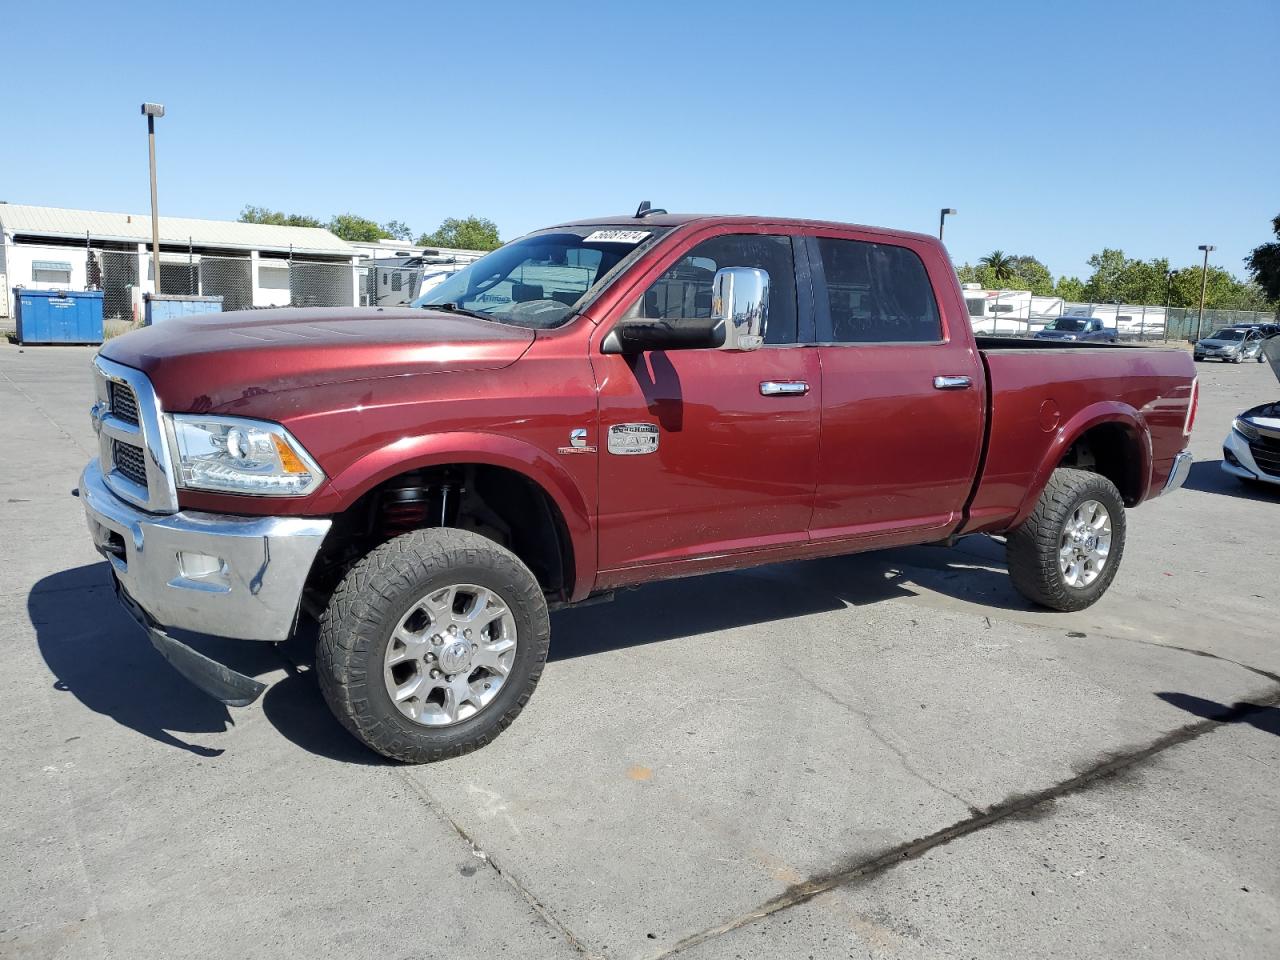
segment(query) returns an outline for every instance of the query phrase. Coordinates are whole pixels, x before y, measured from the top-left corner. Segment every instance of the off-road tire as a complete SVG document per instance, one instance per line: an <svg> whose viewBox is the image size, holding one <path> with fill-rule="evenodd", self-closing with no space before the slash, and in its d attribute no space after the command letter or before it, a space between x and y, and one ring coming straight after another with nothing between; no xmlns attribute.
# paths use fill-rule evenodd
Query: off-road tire
<svg viewBox="0 0 1280 960"><path fill-rule="evenodd" d="M1029 517L1008 536L1006 546L1007 565L1013 585L1026 598L1039 605L1061 611L1082 610L1097 601L1108 588L1115 576L1123 556L1126 528L1124 504L1114 484L1101 474L1072 468L1058 468L1053 473ZM1059 548L1064 527L1078 506L1089 499L1102 503L1110 515L1112 530L1112 546L1102 571L1094 583L1078 588L1068 585L1059 566Z"/></svg>
<svg viewBox="0 0 1280 960"><path fill-rule="evenodd" d="M337 719L362 743L386 757L412 763L431 762L465 754L489 743L517 717L534 691L546 660L549 642L549 620L546 602L536 578L519 558L501 546L477 534L452 528L433 528L404 534L377 547L353 566L336 589L320 621L316 666L321 692ZM392 631L414 603L435 586L452 582L473 583L499 592L515 618L517 646L509 676L492 702L473 716L448 726L432 727L416 723L397 710L384 684L383 661Z"/></svg>

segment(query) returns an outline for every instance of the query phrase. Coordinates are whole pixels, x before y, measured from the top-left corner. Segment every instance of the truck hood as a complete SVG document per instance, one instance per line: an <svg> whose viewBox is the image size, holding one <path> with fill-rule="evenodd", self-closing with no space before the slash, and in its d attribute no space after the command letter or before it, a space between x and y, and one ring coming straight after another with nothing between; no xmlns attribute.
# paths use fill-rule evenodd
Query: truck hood
<svg viewBox="0 0 1280 960"><path fill-rule="evenodd" d="M106 358L143 371L151 380L166 410L204 413L244 397L324 384L465 370L496 369L515 363L535 339L531 330L451 313L409 308L288 308L190 316L137 330L107 342L100 352Z"/></svg>

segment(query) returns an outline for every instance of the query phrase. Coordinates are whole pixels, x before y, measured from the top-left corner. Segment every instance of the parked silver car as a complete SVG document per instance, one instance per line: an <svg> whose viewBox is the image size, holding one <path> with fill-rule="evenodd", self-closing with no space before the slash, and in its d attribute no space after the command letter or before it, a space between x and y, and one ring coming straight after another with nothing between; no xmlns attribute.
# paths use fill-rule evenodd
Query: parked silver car
<svg viewBox="0 0 1280 960"><path fill-rule="evenodd" d="M1262 346L1265 339L1259 331L1252 328L1229 327L1220 329L1207 338L1198 341L1194 348L1194 357L1196 361L1211 359L1240 363L1247 359L1254 359L1263 363Z"/></svg>

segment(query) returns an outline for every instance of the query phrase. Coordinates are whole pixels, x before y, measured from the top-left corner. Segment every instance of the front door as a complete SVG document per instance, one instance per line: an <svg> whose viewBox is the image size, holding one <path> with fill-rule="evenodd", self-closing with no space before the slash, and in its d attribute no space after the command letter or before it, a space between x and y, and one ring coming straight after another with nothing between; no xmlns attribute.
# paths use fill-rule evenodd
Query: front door
<svg viewBox="0 0 1280 960"><path fill-rule="evenodd" d="M821 373L815 349L799 345L800 314L808 315L808 290L798 307L792 237L765 233L737 233L714 236L693 235L674 247L655 269L644 293L600 324L591 346L591 358L599 390L599 564L602 572L641 565L675 566L699 558L720 558L806 540L817 474ZM601 355L600 343L619 318L692 319L710 317L712 280L717 269L734 266L763 268L771 276L766 345L748 353L703 349L653 351L634 356Z"/></svg>
<svg viewBox="0 0 1280 960"><path fill-rule="evenodd" d="M970 336L948 333L948 325L969 324L959 297L952 302L935 294L955 282L950 276L930 276L921 253L940 271L934 251L854 233L808 237L807 248L814 278L814 300L823 375L823 414L820 469L811 533L814 541L854 539L877 545L916 542L948 532L960 518L975 480L981 448L985 399L985 373ZM950 304L945 316L939 302Z"/></svg>

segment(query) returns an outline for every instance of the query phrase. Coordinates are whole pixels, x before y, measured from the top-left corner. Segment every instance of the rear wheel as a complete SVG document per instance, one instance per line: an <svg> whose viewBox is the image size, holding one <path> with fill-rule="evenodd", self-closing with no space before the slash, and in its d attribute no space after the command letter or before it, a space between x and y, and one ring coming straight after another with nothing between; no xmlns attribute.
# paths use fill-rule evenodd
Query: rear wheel
<svg viewBox="0 0 1280 960"><path fill-rule="evenodd" d="M356 564L339 585L321 619L316 669L325 699L341 723L364 744L383 755L408 762L426 762L459 755L485 745L513 721L534 691L546 659L549 640L548 612L540 586L528 568L511 552L476 533L439 527L408 533L379 546Z"/></svg>
<svg viewBox="0 0 1280 960"><path fill-rule="evenodd" d="M1097 601L1112 583L1122 557L1126 530L1123 500L1113 483L1099 473L1061 467L1054 472L1027 520L1009 535L1006 546L1009 573L1016 589L1031 601L1058 611L1081 610Z"/></svg>

